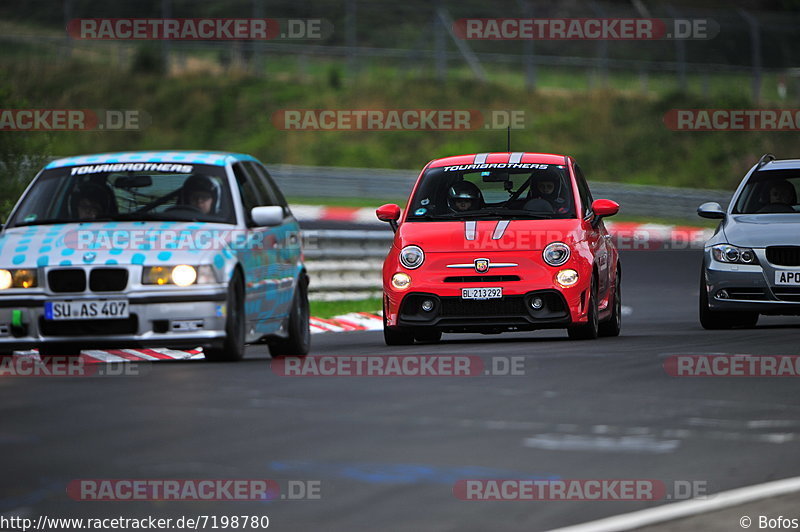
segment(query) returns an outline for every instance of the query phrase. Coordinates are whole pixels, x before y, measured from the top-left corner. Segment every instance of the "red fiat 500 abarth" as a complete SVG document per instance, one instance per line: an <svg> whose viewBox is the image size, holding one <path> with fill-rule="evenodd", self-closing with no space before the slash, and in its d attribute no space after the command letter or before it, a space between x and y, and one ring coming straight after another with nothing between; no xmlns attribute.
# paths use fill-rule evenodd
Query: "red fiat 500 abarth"
<svg viewBox="0 0 800 532"><path fill-rule="evenodd" d="M618 213L619 205L607 199L594 200L580 168L570 156L519 152L461 155L432 161L422 170L402 217L398 205L385 205L376 210L379 219L390 223L395 231L394 242L383 265L384 309L384 335L387 346L438 341L443 333L526 331L545 328L567 328L571 339L588 339L619 334L621 322L620 267L618 252L604 227L603 218Z"/></svg>

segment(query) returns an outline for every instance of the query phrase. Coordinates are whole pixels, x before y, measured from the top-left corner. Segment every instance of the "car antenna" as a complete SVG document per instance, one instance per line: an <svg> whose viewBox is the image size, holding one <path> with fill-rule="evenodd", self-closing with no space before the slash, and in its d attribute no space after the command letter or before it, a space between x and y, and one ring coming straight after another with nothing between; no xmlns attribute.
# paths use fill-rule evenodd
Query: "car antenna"
<svg viewBox="0 0 800 532"><path fill-rule="evenodd" d="M761 168L764 165L771 161L776 159L776 158L773 154L769 153L764 153L766 154L762 155L757 164L757 170Z"/></svg>
<svg viewBox="0 0 800 532"><path fill-rule="evenodd" d="M508 126L507 129L507 150L510 154L511 153L510 144L510 126Z"/></svg>

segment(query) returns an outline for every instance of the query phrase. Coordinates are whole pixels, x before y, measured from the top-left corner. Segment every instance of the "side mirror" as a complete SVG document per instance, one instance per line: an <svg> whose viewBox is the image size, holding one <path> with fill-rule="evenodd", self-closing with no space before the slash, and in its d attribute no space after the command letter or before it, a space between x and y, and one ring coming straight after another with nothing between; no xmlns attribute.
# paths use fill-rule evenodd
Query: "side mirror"
<svg viewBox="0 0 800 532"><path fill-rule="evenodd" d="M699 206L697 210L697 214L701 217L711 219L724 219L726 215L722 208L720 204L716 202L708 202Z"/></svg>
<svg viewBox="0 0 800 532"><path fill-rule="evenodd" d="M399 206L395 204L384 204L376 210L376 216L381 221L388 222L391 226L393 231L397 231L397 221L399 220L401 211Z"/></svg>
<svg viewBox="0 0 800 532"><path fill-rule="evenodd" d="M251 210L251 219L256 226L268 227L280 225L283 221L284 217L284 212L282 206L264 206L260 207L256 207Z"/></svg>
<svg viewBox="0 0 800 532"><path fill-rule="evenodd" d="M618 213L620 208L619 204L611 200L605 199L600 199L593 201L591 208L594 213L597 217L607 217L612 216Z"/></svg>

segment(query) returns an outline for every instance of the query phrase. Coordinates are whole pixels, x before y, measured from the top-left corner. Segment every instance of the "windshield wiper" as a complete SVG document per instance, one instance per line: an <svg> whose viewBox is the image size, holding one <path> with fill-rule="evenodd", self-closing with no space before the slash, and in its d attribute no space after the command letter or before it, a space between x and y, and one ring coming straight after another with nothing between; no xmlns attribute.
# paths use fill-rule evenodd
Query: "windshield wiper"
<svg viewBox="0 0 800 532"><path fill-rule="evenodd" d="M474 218L487 216L496 217L494 216L503 217L519 217L541 219L550 219L551 215L539 214L529 211L521 210L491 209L481 211L454 213L454 216L459 218L464 217Z"/></svg>
<svg viewBox="0 0 800 532"><path fill-rule="evenodd" d="M14 224L13 227L21 227L39 225L53 225L58 224L77 223L81 223L90 222L94 220L77 220L73 218L53 218L51 219L24 221Z"/></svg>
<svg viewBox="0 0 800 532"><path fill-rule="evenodd" d="M113 221L189 221L196 222L200 221L199 216L176 216L176 214L144 212L134 212L132 213L120 214L113 217Z"/></svg>

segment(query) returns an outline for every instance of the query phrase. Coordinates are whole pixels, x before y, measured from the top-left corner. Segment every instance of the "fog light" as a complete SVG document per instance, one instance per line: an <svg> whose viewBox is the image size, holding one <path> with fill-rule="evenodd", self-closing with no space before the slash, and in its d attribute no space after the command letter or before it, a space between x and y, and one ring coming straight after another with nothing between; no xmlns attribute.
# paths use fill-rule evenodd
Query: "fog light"
<svg viewBox="0 0 800 532"><path fill-rule="evenodd" d="M422 310L426 312L429 312L433 310L434 306L434 302L431 300L424 300L422 304L421 305Z"/></svg>
<svg viewBox="0 0 800 532"><path fill-rule="evenodd" d="M726 290L722 289L724 290L719 290L716 294L716 298L719 299L728 299L729 297L729 295Z"/></svg>
<svg viewBox="0 0 800 532"><path fill-rule="evenodd" d="M393 287L399 290L403 290L407 289L410 285L411 281L411 277L407 274L401 272L393 275L391 282Z"/></svg>
<svg viewBox="0 0 800 532"><path fill-rule="evenodd" d="M530 306L535 310L540 310L543 306L543 301L541 298L538 297L534 298L530 301Z"/></svg>
<svg viewBox="0 0 800 532"><path fill-rule="evenodd" d="M572 269L566 269L558 272L556 279L558 284L564 287L569 287L575 285L578 281L578 272Z"/></svg>

